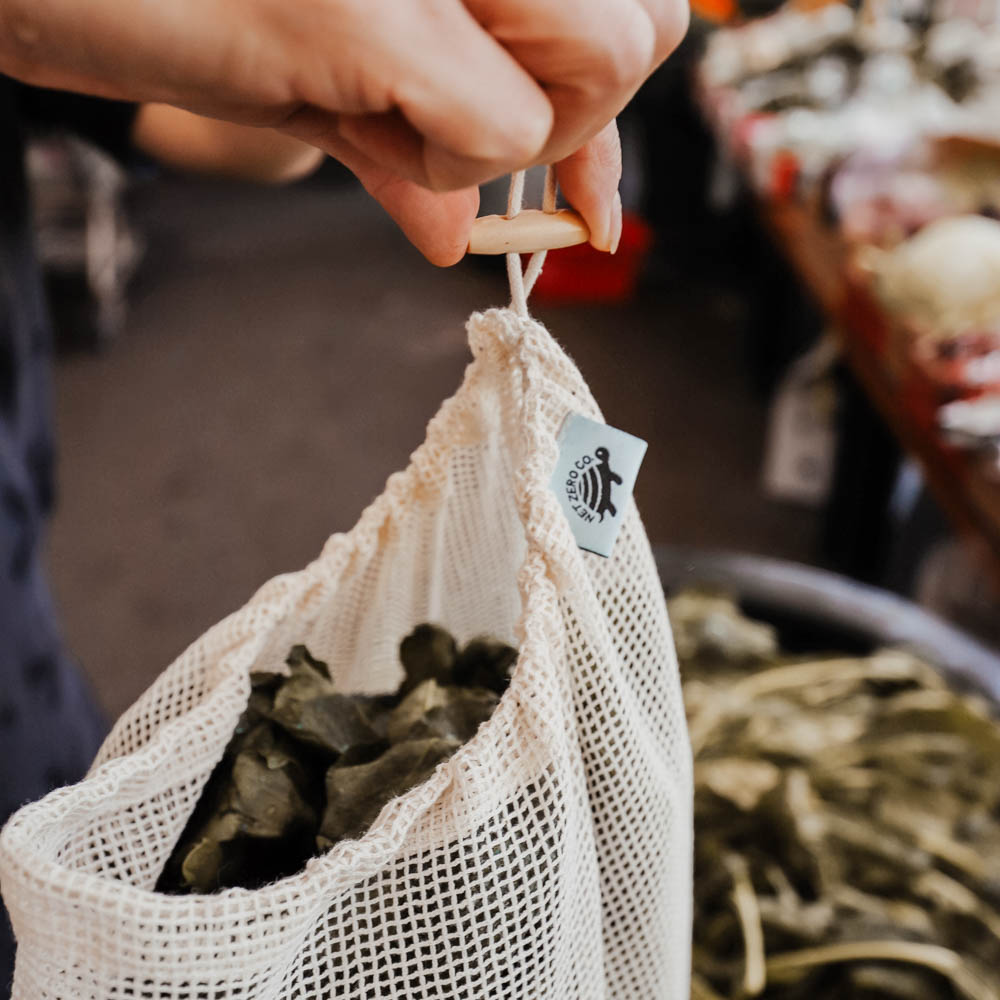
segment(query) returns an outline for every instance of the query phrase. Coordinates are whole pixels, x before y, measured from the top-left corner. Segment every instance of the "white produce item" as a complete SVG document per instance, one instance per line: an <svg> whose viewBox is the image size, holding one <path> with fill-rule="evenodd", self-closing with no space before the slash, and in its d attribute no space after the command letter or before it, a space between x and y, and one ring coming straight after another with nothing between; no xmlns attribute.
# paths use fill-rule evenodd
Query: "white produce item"
<svg viewBox="0 0 1000 1000"><path fill-rule="evenodd" d="M1000 323L1000 222L979 215L962 215L935 221L890 252L867 248L862 261L875 275L878 294L887 307L914 320L931 333L947 336L973 329L990 328Z"/></svg>

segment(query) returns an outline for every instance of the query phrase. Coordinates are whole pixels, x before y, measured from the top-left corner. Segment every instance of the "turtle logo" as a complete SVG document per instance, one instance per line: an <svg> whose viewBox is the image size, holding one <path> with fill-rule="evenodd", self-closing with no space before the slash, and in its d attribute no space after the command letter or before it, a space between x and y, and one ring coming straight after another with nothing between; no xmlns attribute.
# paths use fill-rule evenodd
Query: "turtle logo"
<svg viewBox="0 0 1000 1000"><path fill-rule="evenodd" d="M588 454L578 460L568 474L566 485L566 492L572 508L584 521L591 522L595 520L603 522L605 513L609 513L613 519L618 512L612 500L612 485L622 483L622 478L611 469L609 462L610 454L608 449L602 446L597 448L592 456Z"/></svg>

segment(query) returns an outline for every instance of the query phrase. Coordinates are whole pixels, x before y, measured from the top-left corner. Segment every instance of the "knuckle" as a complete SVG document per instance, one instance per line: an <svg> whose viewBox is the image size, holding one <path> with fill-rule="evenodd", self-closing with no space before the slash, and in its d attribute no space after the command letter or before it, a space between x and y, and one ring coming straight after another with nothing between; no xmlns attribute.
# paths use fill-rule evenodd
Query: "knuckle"
<svg viewBox="0 0 1000 1000"><path fill-rule="evenodd" d="M521 117L515 127L507 130L506 139L507 151L512 163L525 164L533 161L541 152L549 139L554 123L554 110L547 100L542 99L536 102L532 112Z"/></svg>
<svg viewBox="0 0 1000 1000"><path fill-rule="evenodd" d="M473 180L474 175L467 169L463 170L452 166L448 169L437 166L428 166L426 176L422 183L426 189L436 194L444 194L461 189L471 184L478 183L478 180Z"/></svg>
<svg viewBox="0 0 1000 1000"><path fill-rule="evenodd" d="M422 186L437 194L444 194L478 186L505 172L503 167L498 165L493 161L481 160L465 156L449 154L439 150L437 155L427 158L425 162L425 175L420 182Z"/></svg>
<svg viewBox="0 0 1000 1000"><path fill-rule="evenodd" d="M656 38L651 20L642 8L637 5L631 5L622 9L616 19L615 30L606 34L597 41L598 69L596 80L605 92L630 93L644 81L652 66L655 52Z"/></svg>

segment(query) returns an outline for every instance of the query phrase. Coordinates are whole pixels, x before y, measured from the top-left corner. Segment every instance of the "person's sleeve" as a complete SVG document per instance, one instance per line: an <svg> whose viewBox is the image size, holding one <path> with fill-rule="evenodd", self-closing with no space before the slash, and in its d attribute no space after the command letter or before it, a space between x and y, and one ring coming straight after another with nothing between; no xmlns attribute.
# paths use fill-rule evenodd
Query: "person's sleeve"
<svg viewBox="0 0 1000 1000"><path fill-rule="evenodd" d="M131 103L37 87L15 82L15 97L20 118L29 133L34 134L65 130L93 143L124 163L135 157L131 141L132 129L140 105Z"/></svg>

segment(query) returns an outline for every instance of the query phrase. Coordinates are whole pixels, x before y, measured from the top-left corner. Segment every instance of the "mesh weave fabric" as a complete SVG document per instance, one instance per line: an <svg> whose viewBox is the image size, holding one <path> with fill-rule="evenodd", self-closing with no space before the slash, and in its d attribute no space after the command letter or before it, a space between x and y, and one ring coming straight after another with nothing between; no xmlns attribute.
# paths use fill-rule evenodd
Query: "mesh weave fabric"
<svg viewBox="0 0 1000 1000"><path fill-rule="evenodd" d="M631 502L612 558L579 551L549 483L562 422L570 411L601 417L578 371L539 324L505 309L473 315L468 326L474 359L457 394L442 406L405 472L395 474L350 533L332 536L319 558L302 571L272 579L242 608L195 641L118 721L86 780L21 809L0 834L0 880L19 943L13 1000L486 1000L681 1000L688 996L691 889L691 767L677 667L662 591L639 516ZM521 653L513 679L492 719L426 782L388 805L362 840L340 843L296 875L256 891L234 889L207 896L163 896L151 890L247 700L251 669L273 669L299 641L329 663L342 689L369 692L393 689L399 683L398 642L417 622L440 621L462 641L486 632L518 645Z"/></svg>

